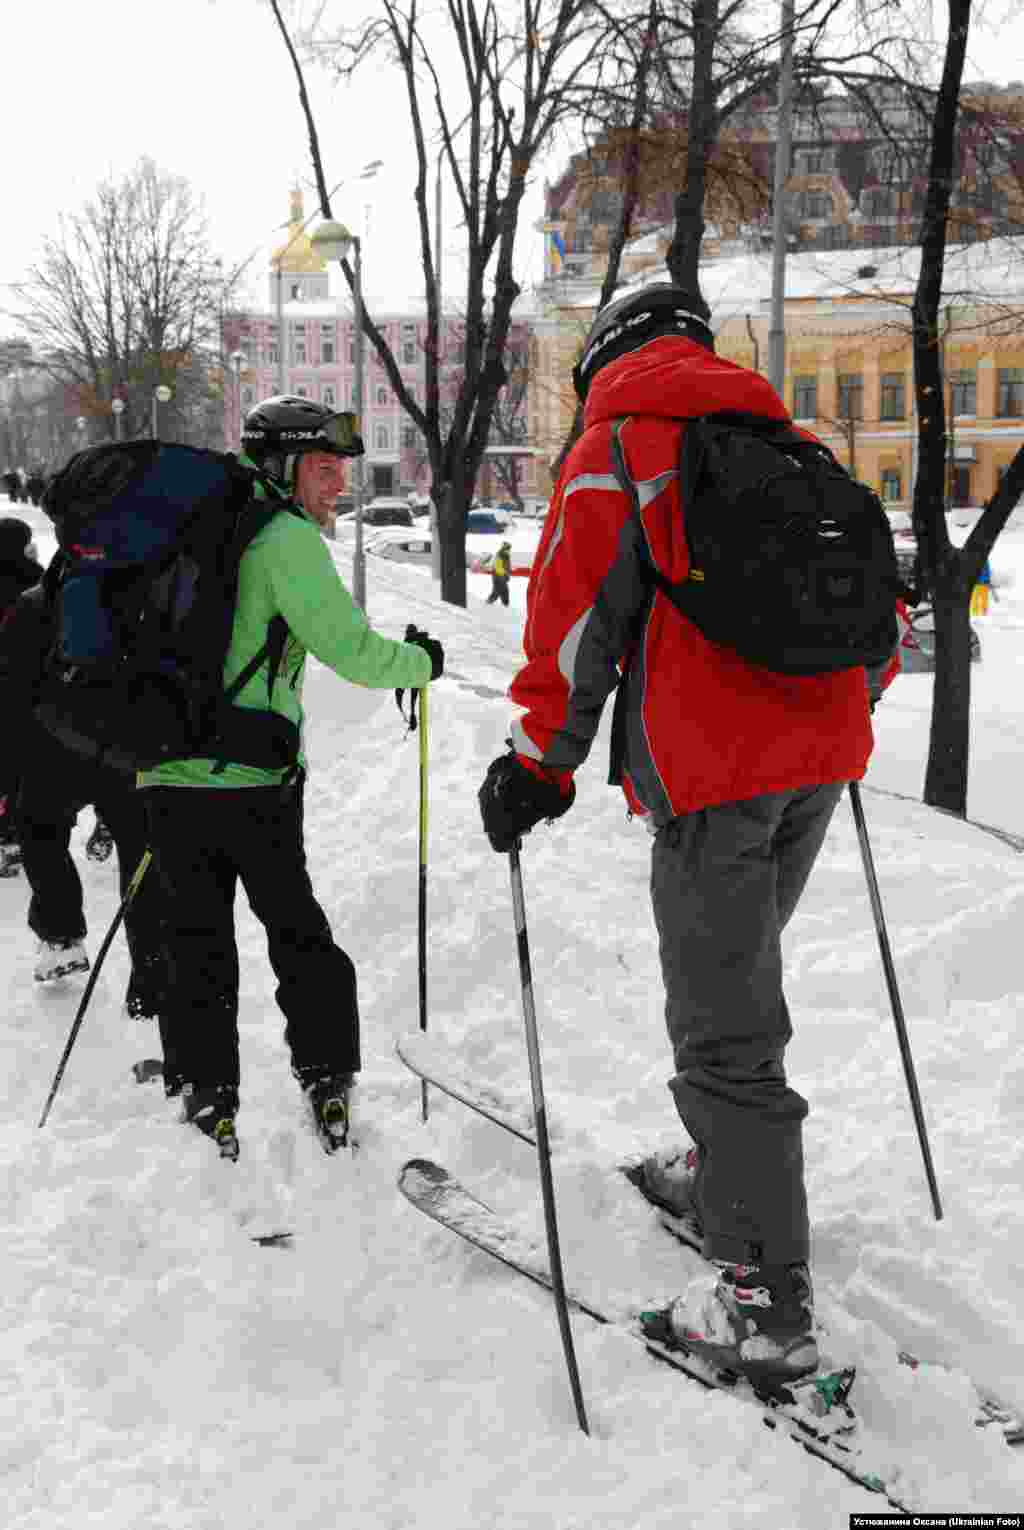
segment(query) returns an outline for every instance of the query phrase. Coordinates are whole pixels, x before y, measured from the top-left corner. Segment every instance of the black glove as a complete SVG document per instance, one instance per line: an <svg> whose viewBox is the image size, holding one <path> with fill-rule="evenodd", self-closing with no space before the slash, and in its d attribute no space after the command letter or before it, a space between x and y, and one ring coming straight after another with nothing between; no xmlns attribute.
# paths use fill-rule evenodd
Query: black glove
<svg viewBox="0 0 1024 1530"><path fill-rule="evenodd" d="M444 655L441 643L438 639L430 637L426 631L418 629L413 625L408 624L405 635L405 642L422 648L428 655L431 661L431 681L438 679L443 674L444 664Z"/></svg>
<svg viewBox="0 0 1024 1530"><path fill-rule="evenodd" d="M513 752L493 760L478 794L483 825L492 847L497 853L505 853L513 849L521 836L542 819L552 821L566 813L574 801L575 787L571 784L569 793L565 794L556 783L545 780L521 764Z"/></svg>

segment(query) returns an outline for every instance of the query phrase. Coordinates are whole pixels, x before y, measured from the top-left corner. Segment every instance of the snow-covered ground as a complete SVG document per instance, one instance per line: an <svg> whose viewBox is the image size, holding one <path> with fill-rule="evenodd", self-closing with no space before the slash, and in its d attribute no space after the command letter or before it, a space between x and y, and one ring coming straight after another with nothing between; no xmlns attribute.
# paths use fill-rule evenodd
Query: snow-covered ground
<svg viewBox="0 0 1024 1530"><path fill-rule="evenodd" d="M82 988L34 988L24 880L0 882L0 961L10 997L0 1029L2 1055L0 1457L5 1530L546 1530L815 1530L885 1506L763 1427L753 1410L654 1365L622 1331L573 1322L592 1437L577 1430L549 1299L418 1215L393 1188L408 1156L436 1156L524 1228L541 1228L536 1166L532 1151L434 1092L428 1124L419 1121L419 1088L393 1055L394 1037L417 1027L417 741L405 735L392 698L361 694L313 664L307 828L311 872L336 933L359 966L364 1027L360 1154L328 1160L306 1129L285 1055L261 929L241 899L243 1091L241 1162L222 1164L153 1086L135 1086L129 1065L156 1042L119 1012L128 964L122 942L112 948L47 1128L36 1127ZM865 1429L897 1468L899 1496L925 1510L1019 1511L1024 1501L1024 1454L972 1425L968 1371L1024 1406L1024 1063L1019 1042L1024 859L1000 839L894 794L920 797L931 679L902 678L878 713L879 746L864 796L946 1215L932 1219L849 809L843 804L787 942L793 1077L813 1105L805 1139L818 1299L830 1357L860 1365L855 1396ZM569 816L525 841L523 867L565 1264L570 1283L622 1312L673 1295L695 1266L614 1170L624 1155L677 1141L648 878L648 839L604 782L608 718ZM479 827L475 790L505 736L510 708L501 696L518 658L525 580L512 580L512 609L483 606L490 579L471 575L469 610L443 608L426 570L369 560L369 607L376 626L397 636L411 618L444 638L450 672L430 693L429 1026L460 1051L466 1070L529 1099L507 862L490 851ZM1003 600L979 627L971 816L1024 836L1019 760L1024 731L1024 535L1009 533L992 559ZM75 831L94 952L116 909L115 869L83 860L89 813ZM250 1233L293 1228L292 1248L259 1248ZM913 1372L896 1361L901 1345L941 1364Z"/></svg>

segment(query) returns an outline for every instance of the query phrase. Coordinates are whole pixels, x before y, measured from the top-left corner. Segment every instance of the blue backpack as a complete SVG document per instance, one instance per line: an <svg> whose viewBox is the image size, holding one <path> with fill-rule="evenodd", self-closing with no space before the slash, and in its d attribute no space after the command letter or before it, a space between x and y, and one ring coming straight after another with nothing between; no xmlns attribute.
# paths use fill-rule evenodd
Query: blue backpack
<svg viewBox="0 0 1024 1530"><path fill-rule="evenodd" d="M182 758L199 757L285 770L296 766L299 747L298 729L269 705L288 634L282 617L273 618L265 644L226 690L222 679L234 619L240 559L250 542L275 514L295 508L269 484L267 501L253 498L260 476L226 453L149 440L92 447L74 455L48 486L42 503L57 530L59 551L44 581L51 599L52 639L43 667L35 709L36 719L65 745L86 760L130 773ZM233 699L268 660L268 704L265 710L237 707Z"/></svg>

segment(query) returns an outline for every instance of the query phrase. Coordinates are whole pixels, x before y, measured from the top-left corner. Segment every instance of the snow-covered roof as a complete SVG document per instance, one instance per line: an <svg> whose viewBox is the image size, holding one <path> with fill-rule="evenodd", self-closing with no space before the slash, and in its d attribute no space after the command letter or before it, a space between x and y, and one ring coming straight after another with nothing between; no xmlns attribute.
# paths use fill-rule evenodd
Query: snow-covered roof
<svg viewBox="0 0 1024 1530"><path fill-rule="evenodd" d="M786 259L785 288L787 303L862 298L883 302L912 295L918 278L921 253L919 246L794 253ZM942 296L949 303L969 301L1024 303L1024 237L1006 238L948 247ZM717 328L733 317L761 314L771 302L772 256L770 251L720 257L702 262L699 273L702 292L712 311L712 322ZM600 283L575 286L568 307L593 311L600 298ZM623 281L616 295L668 277L660 268L650 268Z"/></svg>

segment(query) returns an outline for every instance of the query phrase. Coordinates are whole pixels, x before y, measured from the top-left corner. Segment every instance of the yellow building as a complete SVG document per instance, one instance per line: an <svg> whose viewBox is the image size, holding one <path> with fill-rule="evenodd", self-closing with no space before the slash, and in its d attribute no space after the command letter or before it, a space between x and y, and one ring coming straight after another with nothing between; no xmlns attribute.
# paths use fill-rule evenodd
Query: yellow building
<svg viewBox="0 0 1024 1530"><path fill-rule="evenodd" d="M795 418L819 435L861 480L873 486L893 508L909 506L916 469L917 433L909 315L921 253L917 248L876 251L814 252L787 260L785 401ZM1000 474L1024 442L1024 245L1024 238L963 246L948 252L943 304L943 371L950 428L950 496L953 504L981 504L995 491ZM530 397L530 438L541 450L541 463L555 459L571 424L575 404L570 373L594 314L598 293L594 284L551 284L534 326ZM701 267L702 292L711 309L718 354L767 374L771 275L770 254L723 255ZM633 282L668 279L660 253L653 249L650 265ZM551 481L537 483L542 494Z"/></svg>

